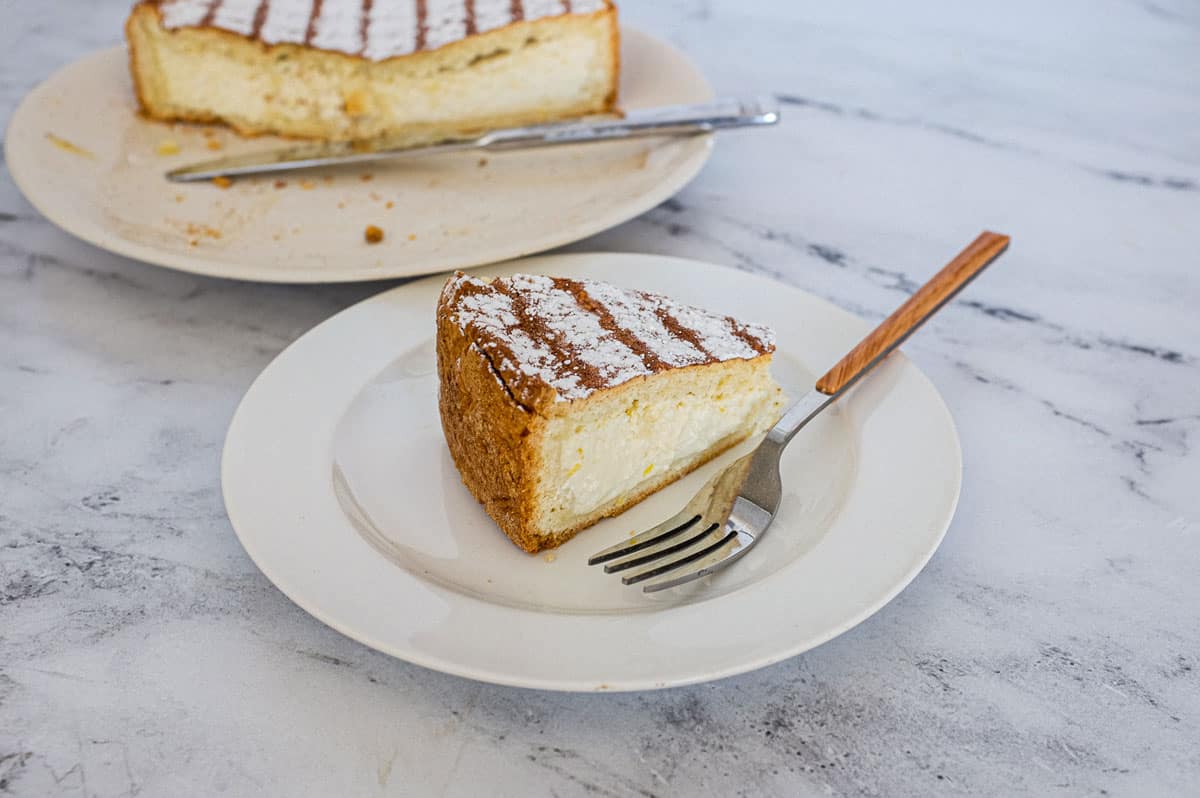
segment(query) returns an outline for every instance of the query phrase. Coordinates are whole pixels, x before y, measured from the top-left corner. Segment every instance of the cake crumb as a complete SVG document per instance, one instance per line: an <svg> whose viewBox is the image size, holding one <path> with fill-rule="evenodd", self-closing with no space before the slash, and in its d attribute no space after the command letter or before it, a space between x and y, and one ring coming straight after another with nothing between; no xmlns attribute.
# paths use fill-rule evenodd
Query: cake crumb
<svg viewBox="0 0 1200 798"><path fill-rule="evenodd" d="M222 235L219 229L206 225L189 222L186 226L186 233L195 240L201 237L206 237L214 239L220 239Z"/></svg>
<svg viewBox="0 0 1200 798"><path fill-rule="evenodd" d="M381 242L384 237L384 233L382 229L374 225L368 225L365 230L365 239L368 244L376 244Z"/></svg>
<svg viewBox="0 0 1200 798"><path fill-rule="evenodd" d="M300 186L302 190L313 190L315 187L315 183L310 180L305 179L300 181Z"/></svg>
<svg viewBox="0 0 1200 798"><path fill-rule="evenodd" d="M339 201L336 206L340 209L344 209L345 207L345 202L343 201Z"/></svg>
<svg viewBox="0 0 1200 798"><path fill-rule="evenodd" d="M394 206L394 202L390 200L386 202L385 207L387 209L392 209Z"/></svg>
<svg viewBox="0 0 1200 798"><path fill-rule="evenodd" d="M202 131L202 136L207 139L211 139L216 135L214 130L210 129L206 129Z"/></svg>
<svg viewBox="0 0 1200 798"><path fill-rule="evenodd" d="M488 166L488 159L485 157L481 157L478 162L478 167L482 168Z"/></svg>
<svg viewBox="0 0 1200 798"><path fill-rule="evenodd" d="M156 149L157 154L161 156L168 156L178 154L180 151L180 147L178 143L172 139L165 139L160 141Z"/></svg>
<svg viewBox="0 0 1200 798"><path fill-rule="evenodd" d="M333 177L329 175L325 175L322 179L325 183L330 184L333 182Z"/></svg>
<svg viewBox="0 0 1200 798"><path fill-rule="evenodd" d="M373 191L369 193L370 199L374 201L379 201L383 198L376 192Z"/></svg>
<svg viewBox="0 0 1200 798"><path fill-rule="evenodd" d="M229 178L225 176L217 176L212 179L212 183L222 189L227 189L232 185L233 181Z"/></svg>
<svg viewBox="0 0 1200 798"><path fill-rule="evenodd" d="M365 173L359 176L362 182L368 182L374 179L373 174L369 173Z"/></svg>
<svg viewBox="0 0 1200 798"><path fill-rule="evenodd" d="M417 237L415 233L409 233L407 237L408 241L415 241Z"/></svg>
<svg viewBox="0 0 1200 798"><path fill-rule="evenodd" d="M185 198L184 195L180 194L176 194L174 197L175 202L179 203L183 202Z"/></svg>
<svg viewBox="0 0 1200 798"><path fill-rule="evenodd" d="M275 189L283 189L288 185L287 181L280 179L276 179L273 184Z"/></svg>
<svg viewBox="0 0 1200 798"><path fill-rule="evenodd" d="M556 559L556 553L552 551L546 553L543 558L545 562L549 563L553 563Z"/></svg>
<svg viewBox="0 0 1200 798"><path fill-rule="evenodd" d="M206 147L210 150L219 150L223 148L222 142L216 139L209 139L206 143Z"/></svg>

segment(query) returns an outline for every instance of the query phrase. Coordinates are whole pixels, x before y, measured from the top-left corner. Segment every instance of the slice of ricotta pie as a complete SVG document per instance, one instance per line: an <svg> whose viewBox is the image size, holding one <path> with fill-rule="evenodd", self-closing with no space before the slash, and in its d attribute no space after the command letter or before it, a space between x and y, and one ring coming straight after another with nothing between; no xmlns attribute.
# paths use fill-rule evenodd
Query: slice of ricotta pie
<svg viewBox="0 0 1200 798"><path fill-rule="evenodd" d="M441 420L448 447L467 487L514 544L531 553L556 546L600 519L617 514L778 420L784 395L769 373L775 338L769 329L675 302L663 296L618 288L601 282L516 274L487 282L458 272L445 283L437 310L437 352Z"/></svg>

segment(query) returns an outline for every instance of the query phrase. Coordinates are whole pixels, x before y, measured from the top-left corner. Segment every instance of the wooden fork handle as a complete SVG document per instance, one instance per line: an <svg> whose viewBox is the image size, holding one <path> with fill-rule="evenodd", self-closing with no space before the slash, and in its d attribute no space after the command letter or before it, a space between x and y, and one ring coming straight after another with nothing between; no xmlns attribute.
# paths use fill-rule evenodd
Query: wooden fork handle
<svg viewBox="0 0 1200 798"><path fill-rule="evenodd" d="M832 397L844 390L897 347L1006 249L1010 240L1008 236L985 231L913 295L825 374L816 384L816 390Z"/></svg>

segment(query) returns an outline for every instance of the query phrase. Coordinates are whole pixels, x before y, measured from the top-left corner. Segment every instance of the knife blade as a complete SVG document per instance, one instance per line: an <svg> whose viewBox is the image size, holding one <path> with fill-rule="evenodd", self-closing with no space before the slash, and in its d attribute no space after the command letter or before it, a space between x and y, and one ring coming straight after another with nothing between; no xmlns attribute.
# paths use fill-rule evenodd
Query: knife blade
<svg viewBox="0 0 1200 798"><path fill-rule="evenodd" d="M275 150L226 157L193 164L168 171L165 177L174 182L194 182L220 177L244 176L395 159L427 157L447 153L473 150L494 152L665 135L694 135L729 128L774 125L781 119L778 104L771 98L742 99L727 98L701 104L668 106L634 110L615 117L593 117L565 122L492 130L475 136L437 137L420 133L407 133L356 141L311 143Z"/></svg>

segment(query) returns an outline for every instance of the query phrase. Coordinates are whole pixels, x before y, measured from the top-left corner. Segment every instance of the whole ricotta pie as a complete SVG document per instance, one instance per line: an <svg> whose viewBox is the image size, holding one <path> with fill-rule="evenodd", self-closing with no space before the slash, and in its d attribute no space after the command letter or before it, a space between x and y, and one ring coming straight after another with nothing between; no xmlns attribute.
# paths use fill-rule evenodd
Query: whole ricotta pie
<svg viewBox="0 0 1200 798"><path fill-rule="evenodd" d="M134 86L144 114L159 119L226 123L245 134L269 133L330 140L366 139L399 132L436 136L543 122L612 110L616 99L619 60L616 10L611 0L143 0L135 5L126 25Z"/></svg>
<svg viewBox="0 0 1200 798"><path fill-rule="evenodd" d="M769 329L675 302L663 296L618 288L602 282L524 275L485 280L457 273L446 282L437 307L437 355L441 420L449 450L467 487L513 543L530 553L557 546L605 516L613 516L778 420L784 395L769 373L775 338Z"/></svg>

